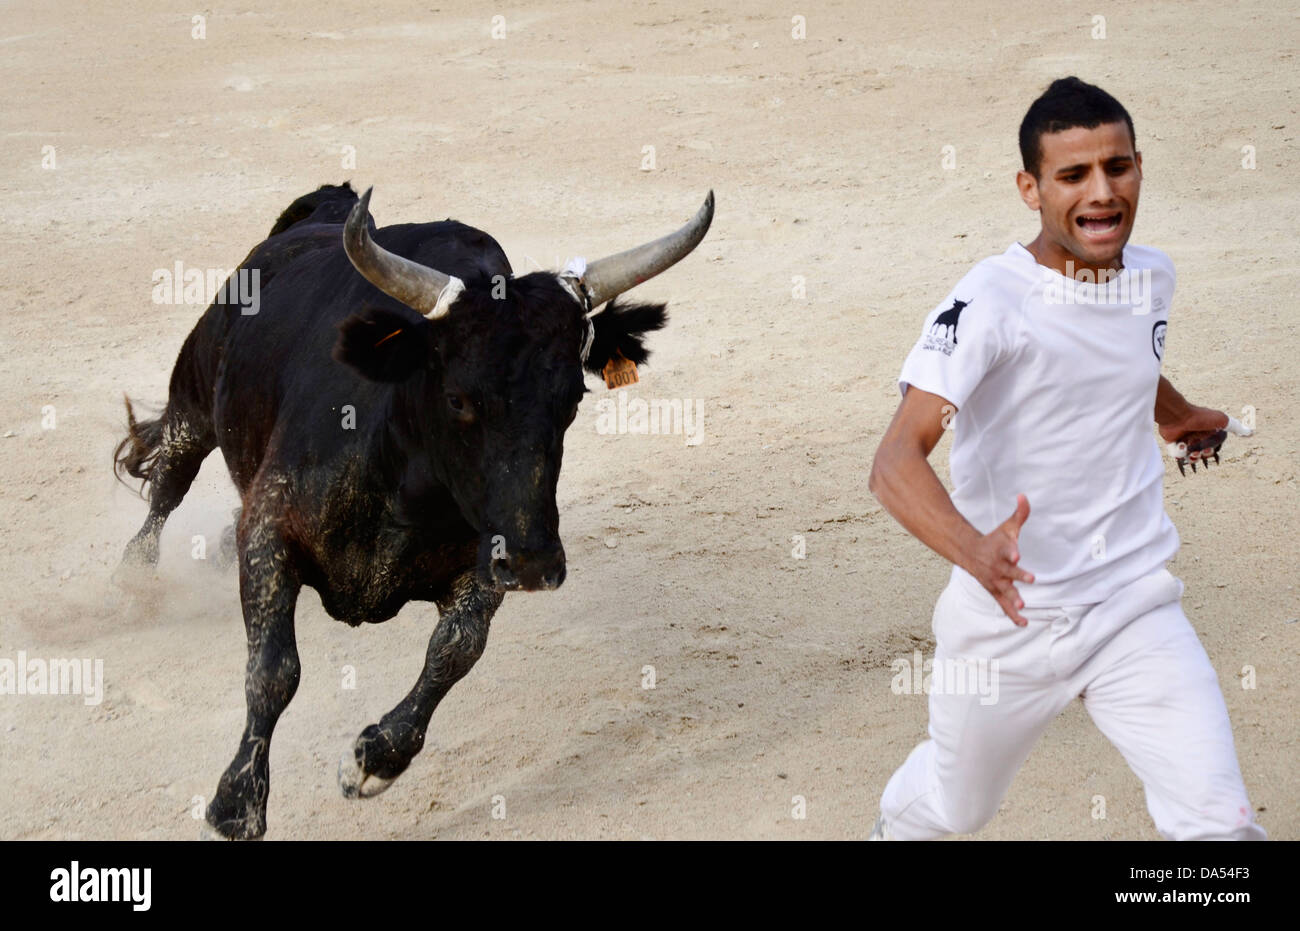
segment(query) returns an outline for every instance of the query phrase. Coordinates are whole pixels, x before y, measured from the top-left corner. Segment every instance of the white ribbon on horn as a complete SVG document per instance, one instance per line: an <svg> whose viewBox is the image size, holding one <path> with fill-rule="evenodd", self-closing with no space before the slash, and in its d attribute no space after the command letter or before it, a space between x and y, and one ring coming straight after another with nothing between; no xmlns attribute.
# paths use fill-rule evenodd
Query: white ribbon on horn
<svg viewBox="0 0 1300 931"><path fill-rule="evenodd" d="M466 289L462 280L455 276L449 276L449 282L440 292L435 305L425 316L430 320L438 319L448 314L451 306L461 293Z"/></svg>
<svg viewBox="0 0 1300 931"><path fill-rule="evenodd" d="M587 263L584 257L578 256L568 260L559 274L561 278L572 278L581 279L585 274L587 267Z"/></svg>
<svg viewBox="0 0 1300 931"><path fill-rule="evenodd" d="M590 307L581 283L586 271L587 265L585 258L578 256L568 260L557 276L557 280L589 316Z"/></svg>
<svg viewBox="0 0 1300 931"><path fill-rule="evenodd" d="M568 260L556 278L559 282L584 311L585 332L580 349L582 363L586 363L594 337L594 325L591 320L591 308L581 281L586 272L587 264L584 257L578 256Z"/></svg>

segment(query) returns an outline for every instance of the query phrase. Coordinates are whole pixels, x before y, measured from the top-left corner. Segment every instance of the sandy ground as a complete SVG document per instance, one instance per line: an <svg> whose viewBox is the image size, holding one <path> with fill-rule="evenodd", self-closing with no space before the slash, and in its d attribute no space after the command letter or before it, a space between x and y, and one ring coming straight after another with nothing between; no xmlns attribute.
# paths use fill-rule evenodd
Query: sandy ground
<svg viewBox="0 0 1300 931"><path fill-rule="evenodd" d="M426 750L384 797L349 803L334 785L337 757L414 682L436 610L414 603L388 624L355 630L330 620L309 590L297 609L304 682L274 736L268 838L860 838L869 831L884 782L925 730L925 696L893 694L889 661L932 649L929 617L949 567L896 525L867 492L867 467L897 399L895 375L927 312L974 261L1036 235L1037 222L1014 195L1015 131L1029 101L1053 78L1074 72L1111 90L1132 110L1147 173L1135 240L1166 249L1180 270L1164 372L1196 403L1258 411L1258 435L1228 442L1222 469L1184 479L1169 464L1165 499L1184 540L1172 569L1188 583L1184 604L1221 678L1251 799L1271 837L1300 839L1298 714L1297 459L1295 295L1299 285L1296 14L1269 3L1107 3L1104 40L1086 4L924 3L897 9L810 0L798 4L548 3L502 8L504 39L480 4L292 3L268 13L226 4L205 10L206 38L193 39L191 14L164 3L6 3L0 11L0 219L3 237L0 498L7 515L0 550L7 604L0 616L0 656L102 658L106 695L92 707L77 696L0 696L0 838L195 838L197 812L233 753L242 726L244 643L234 576L190 558L195 534L214 540L237 500L217 453L163 534L162 587L155 604L128 603L107 580L145 505L111 477L110 450L123 431L122 394L160 404L177 350L203 307L151 302L155 268L235 266L293 198L328 181L373 185L379 223L458 218L495 234L519 270L616 251L675 228L713 187L718 217L699 252L636 295L670 301L671 320L633 397L701 399L705 437L598 435L596 382L569 434L559 496L570 578L558 593L509 596L496 617L485 657L437 711ZM1076 703L1053 724L1024 767L983 838L1156 838L1138 781ZM793 14L806 16L806 39L791 38ZM947 477L947 440L934 461Z"/></svg>

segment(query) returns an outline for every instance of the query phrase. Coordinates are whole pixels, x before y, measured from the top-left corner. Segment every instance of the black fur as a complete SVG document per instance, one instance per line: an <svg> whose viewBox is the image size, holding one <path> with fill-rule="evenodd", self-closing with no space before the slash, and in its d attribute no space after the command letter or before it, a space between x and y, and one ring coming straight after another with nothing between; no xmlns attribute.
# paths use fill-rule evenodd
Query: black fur
<svg viewBox="0 0 1300 931"><path fill-rule="evenodd" d="M395 382L404 380L429 362L429 331L430 324L413 311L402 309L368 308L338 324L339 336L332 352L334 360L354 368L370 381Z"/></svg>
<svg viewBox="0 0 1300 931"><path fill-rule="evenodd" d="M644 335L665 327L667 316L665 304L632 303L620 304L616 298L593 317L594 335L592 345L585 366L587 370L599 374L611 358L618 354L638 365L645 364L651 352L644 344Z"/></svg>
<svg viewBox="0 0 1300 931"><path fill-rule="evenodd" d="M341 186L325 185L310 193L299 197L283 211L269 233L267 238L275 236L308 219L316 223L343 223L358 198L350 183L346 181Z"/></svg>
<svg viewBox="0 0 1300 931"><path fill-rule="evenodd" d="M255 838L265 831L270 735L300 681L293 612L302 585L314 588L329 615L353 625L390 619L410 601L436 601L440 615L419 680L405 700L360 734L339 772L344 794L356 795L401 773L420 749L434 707L483 651L490 620L506 589L556 588L566 572L556 499L564 436L584 392L581 349L587 328L583 310L551 272L514 277L505 253L490 235L454 220L371 228L379 246L463 280L465 287L445 317L431 321L372 286L352 267L342 246L342 225L357 198L350 185L325 186L294 201L239 267L260 276L260 311L244 316L234 303L213 302L186 339L173 369L166 408L158 418L137 423L128 400L128 433L114 452L115 469L148 482L150 511L122 562L156 565L162 524L183 498L206 456L218 446L243 501L235 537L248 650L246 730L207 810L207 825L226 837ZM611 304L593 318L594 338L585 368L596 373L617 353L638 364L649 358L643 337L667 321L664 304Z"/></svg>

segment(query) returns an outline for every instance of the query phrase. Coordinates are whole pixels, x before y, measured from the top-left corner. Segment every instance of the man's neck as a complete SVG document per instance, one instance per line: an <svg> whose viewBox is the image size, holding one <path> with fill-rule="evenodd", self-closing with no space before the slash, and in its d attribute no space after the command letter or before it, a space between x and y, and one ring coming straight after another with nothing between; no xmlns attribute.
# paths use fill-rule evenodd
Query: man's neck
<svg viewBox="0 0 1300 931"><path fill-rule="evenodd" d="M1041 232L1026 248L1039 264L1056 271L1065 277L1080 280L1080 272L1090 273L1082 276L1082 280L1100 284L1106 283L1118 275L1123 268L1122 251L1113 261L1095 265L1085 262L1053 242L1046 240Z"/></svg>

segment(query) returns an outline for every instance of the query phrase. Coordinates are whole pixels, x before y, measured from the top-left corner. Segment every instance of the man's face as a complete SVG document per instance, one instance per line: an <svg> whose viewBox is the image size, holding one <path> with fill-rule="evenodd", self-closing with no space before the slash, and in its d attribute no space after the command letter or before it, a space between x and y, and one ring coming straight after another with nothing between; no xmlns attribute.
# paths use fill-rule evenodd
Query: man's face
<svg viewBox="0 0 1300 931"><path fill-rule="evenodd" d="M1038 177L1021 170L1016 179L1022 198L1031 209L1040 211L1042 231L1038 241L1042 256L1053 265L1063 265L1072 258L1076 267L1119 268L1121 252L1131 233L1140 192L1141 155L1135 151L1126 122L1105 123L1093 129L1079 127L1040 136L1042 155Z"/></svg>

